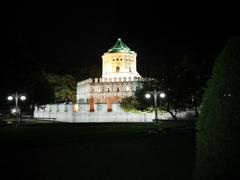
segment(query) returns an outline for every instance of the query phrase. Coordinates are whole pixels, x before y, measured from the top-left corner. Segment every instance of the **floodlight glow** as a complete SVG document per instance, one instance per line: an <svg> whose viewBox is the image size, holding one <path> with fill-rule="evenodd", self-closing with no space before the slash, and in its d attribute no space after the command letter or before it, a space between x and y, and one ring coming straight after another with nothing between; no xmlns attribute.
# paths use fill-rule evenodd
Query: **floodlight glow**
<svg viewBox="0 0 240 180"><path fill-rule="evenodd" d="M74 112L78 112L79 111L79 107L78 104L74 104L73 106L73 110Z"/></svg>
<svg viewBox="0 0 240 180"><path fill-rule="evenodd" d="M145 97L148 99L151 98L151 95L147 93L146 95L145 93Z"/></svg>
<svg viewBox="0 0 240 180"><path fill-rule="evenodd" d="M22 96L19 98L23 101L26 100L26 96Z"/></svg>
<svg viewBox="0 0 240 180"><path fill-rule="evenodd" d="M9 96L6 98L10 101L14 100L13 99L13 96Z"/></svg>
<svg viewBox="0 0 240 180"><path fill-rule="evenodd" d="M165 93L160 93L160 97L163 98L165 98L166 94L165 96Z"/></svg>
<svg viewBox="0 0 240 180"><path fill-rule="evenodd" d="M14 108L15 109L11 109L12 114L15 114L16 113L16 109Z"/></svg>

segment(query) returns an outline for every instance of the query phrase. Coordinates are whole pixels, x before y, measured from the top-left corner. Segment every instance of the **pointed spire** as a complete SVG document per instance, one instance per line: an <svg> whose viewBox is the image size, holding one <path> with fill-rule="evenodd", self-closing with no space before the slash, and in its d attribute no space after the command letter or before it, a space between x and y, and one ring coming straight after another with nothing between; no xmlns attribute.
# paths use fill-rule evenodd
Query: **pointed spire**
<svg viewBox="0 0 240 180"><path fill-rule="evenodd" d="M115 45L108 50L109 53L124 52L131 52L130 48L124 44L121 40L121 38L118 38L118 40Z"/></svg>

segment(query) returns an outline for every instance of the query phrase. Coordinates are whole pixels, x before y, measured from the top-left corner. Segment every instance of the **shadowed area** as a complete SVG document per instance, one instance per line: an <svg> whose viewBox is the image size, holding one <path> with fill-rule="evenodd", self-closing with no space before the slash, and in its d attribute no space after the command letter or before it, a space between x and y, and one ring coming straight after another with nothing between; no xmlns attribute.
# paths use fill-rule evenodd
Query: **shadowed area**
<svg viewBox="0 0 240 180"><path fill-rule="evenodd" d="M1 127L0 136L1 147L3 156L1 168L8 178L33 179L191 179L191 176L194 163L194 150L195 146L194 137L195 132L190 128L194 124L191 122L165 122L160 125L154 126L150 123L125 123L113 124L109 123L89 124L49 124L25 125L18 127Z"/></svg>

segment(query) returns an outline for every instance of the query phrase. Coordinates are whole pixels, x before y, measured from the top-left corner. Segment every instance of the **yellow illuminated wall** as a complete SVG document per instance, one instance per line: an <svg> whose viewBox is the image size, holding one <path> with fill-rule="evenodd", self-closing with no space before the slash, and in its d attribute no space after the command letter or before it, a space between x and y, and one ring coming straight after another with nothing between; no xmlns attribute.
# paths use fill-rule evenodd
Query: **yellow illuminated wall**
<svg viewBox="0 0 240 180"><path fill-rule="evenodd" d="M105 53L102 57L102 76L105 82L106 81L110 81L115 79L117 81L123 81L125 78L128 82L129 78L133 80L134 77L142 77L138 74L137 70L136 58L136 53L132 52L131 53L125 52L119 52L117 53Z"/></svg>

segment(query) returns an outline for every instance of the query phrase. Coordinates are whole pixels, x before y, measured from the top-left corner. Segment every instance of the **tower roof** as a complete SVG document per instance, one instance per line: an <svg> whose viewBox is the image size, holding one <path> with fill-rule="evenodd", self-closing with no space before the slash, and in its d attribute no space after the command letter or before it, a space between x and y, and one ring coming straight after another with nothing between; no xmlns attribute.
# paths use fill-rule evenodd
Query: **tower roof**
<svg viewBox="0 0 240 180"><path fill-rule="evenodd" d="M128 47L122 42L120 38L118 38L118 40L115 45L108 50L108 53L112 53L125 52L130 52L130 53L134 51L131 51L129 47Z"/></svg>

